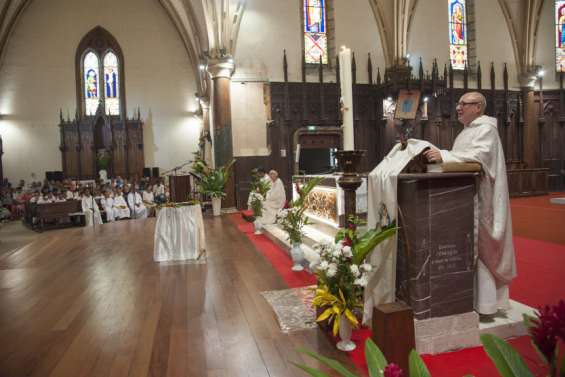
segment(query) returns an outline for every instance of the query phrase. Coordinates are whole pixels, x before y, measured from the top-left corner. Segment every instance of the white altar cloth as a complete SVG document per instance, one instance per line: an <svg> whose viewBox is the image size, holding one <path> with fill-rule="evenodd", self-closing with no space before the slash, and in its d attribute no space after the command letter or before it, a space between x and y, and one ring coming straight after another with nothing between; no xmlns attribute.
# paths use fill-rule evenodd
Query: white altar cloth
<svg viewBox="0 0 565 377"><path fill-rule="evenodd" d="M198 205L185 206L176 208L164 207L158 211L154 238L154 261L159 262L171 261L192 260L198 259L205 248L205 235L201 207Z"/></svg>

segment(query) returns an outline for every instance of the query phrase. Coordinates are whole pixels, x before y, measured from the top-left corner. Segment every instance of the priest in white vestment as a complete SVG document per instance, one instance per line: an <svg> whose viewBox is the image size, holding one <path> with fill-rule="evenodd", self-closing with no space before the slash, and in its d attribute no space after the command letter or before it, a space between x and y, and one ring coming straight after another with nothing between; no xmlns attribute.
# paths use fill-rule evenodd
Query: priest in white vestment
<svg viewBox="0 0 565 377"><path fill-rule="evenodd" d="M132 218L137 219L142 219L147 218L148 214L147 209L143 202L142 196L134 189L127 194L127 202L129 207L132 212Z"/></svg>
<svg viewBox="0 0 565 377"><path fill-rule="evenodd" d="M85 214L85 220L86 226L102 225L102 220L99 208L94 198L91 194L89 189L86 189L83 194L81 198L81 202L82 210Z"/></svg>
<svg viewBox="0 0 565 377"><path fill-rule="evenodd" d="M126 219L130 218L130 210L126 201L123 195L122 188L118 187L115 194L112 207L113 209L113 213L114 219Z"/></svg>
<svg viewBox="0 0 565 377"><path fill-rule="evenodd" d="M276 216L279 211L283 208L286 202L286 195L284 185L275 170L270 170L269 175L271 182L271 187L267 193L265 200L263 203L263 211L261 219L262 224L274 224L276 221Z"/></svg>
<svg viewBox="0 0 565 377"><path fill-rule="evenodd" d="M483 115L486 107L486 98L478 92L469 92L461 97L456 108L459 121L463 124L464 128L455 140L451 151L432 148L424 153L428 160L435 163L446 162L480 162L482 169L479 191L479 223L478 246L479 257L475 283L475 309L479 314L488 315L496 314L497 309L509 309L509 284L516 275L516 268L514 250L512 239L512 226L505 161L503 150L497 129L497 119Z"/></svg>

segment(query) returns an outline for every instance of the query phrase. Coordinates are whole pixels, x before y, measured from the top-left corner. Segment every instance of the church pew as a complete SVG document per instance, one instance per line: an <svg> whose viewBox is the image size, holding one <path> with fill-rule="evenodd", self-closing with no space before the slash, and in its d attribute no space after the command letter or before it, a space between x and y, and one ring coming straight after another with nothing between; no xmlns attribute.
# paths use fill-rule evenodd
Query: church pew
<svg viewBox="0 0 565 377"><path fill-rule="evenodd" d="M36 204L36 216L37 220L36 223L39 230L43 230L47 227L59 227L63 226L74 225L73 219L71 214L76 214L82 212L81 202L77 200L67 200L69 201L61 202L40 204Z"/></svg>

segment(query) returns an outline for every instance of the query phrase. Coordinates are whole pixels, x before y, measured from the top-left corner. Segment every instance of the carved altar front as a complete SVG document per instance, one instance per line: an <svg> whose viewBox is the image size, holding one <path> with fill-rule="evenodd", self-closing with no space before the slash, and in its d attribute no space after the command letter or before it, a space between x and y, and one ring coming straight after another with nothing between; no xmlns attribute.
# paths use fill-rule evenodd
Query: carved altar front
<svg viewBox="0 0 565 377"><path fill-rule="evenodd" d="M301 185L310 179L317 177L323 177L322 181L314 187L306 200L306 214L310 219L318 221L336 228L345 225L345 217L344 192L337 182L340 176L335 174L326 174L324 175L301 175L293 176L292 180L293 184L293 200L298 199L298 193L296 190L296 184ZM362 184L356 192L356 199L357 217L365 218L367 214L367 200L368 196L367 187L367 176L362 176Z"/></svg>
<svg viewBox="0 0 565 377"><path fill-rule="evenodd" d="M64 176L68 178L79 179L92 179L98 177L98 170L106 169L109 177L121 176L130 178L142 176L144 165L143 124L138 111L136 117L131 119L118 116L104 114L100 108L94 116L76 116L74 120L64 119L61 115L59 124L61 143L60 147L62 158L62 165ZM102 156L106 156L106 164Z"/></svg>

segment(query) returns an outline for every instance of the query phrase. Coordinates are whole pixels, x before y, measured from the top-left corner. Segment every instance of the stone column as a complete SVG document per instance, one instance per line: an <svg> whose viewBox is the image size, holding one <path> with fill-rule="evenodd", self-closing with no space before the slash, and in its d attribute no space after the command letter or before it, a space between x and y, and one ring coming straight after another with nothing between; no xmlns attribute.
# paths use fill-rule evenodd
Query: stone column
<svg viewBox="0 0 565 377"><path fill-rule="evenodd" d="M523 98L523 114L524 124L522 130L522 148L521 155L528 168L534 168L539 167L538 162L540 157L539 142L539 117L540 101L533 88L536 84L536 73L541 68L534 66L525 73L519 76L519 80Z"/></svg>
<svg viewBox="0 0 565 377"><path fill-rule="evenodd" d="M212 105L212 118L213 148L212 146L214 166L217 167L228 164L233 157L233 142L232 137L231 114L230 87L231 79L235 67L232 58L209 59L207 70L212 80L211 107ZM227 196L224 200L223 207L233 207L236 205L235 198L235 184L233 170L226 189Z"/></svg>

